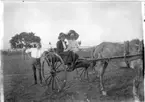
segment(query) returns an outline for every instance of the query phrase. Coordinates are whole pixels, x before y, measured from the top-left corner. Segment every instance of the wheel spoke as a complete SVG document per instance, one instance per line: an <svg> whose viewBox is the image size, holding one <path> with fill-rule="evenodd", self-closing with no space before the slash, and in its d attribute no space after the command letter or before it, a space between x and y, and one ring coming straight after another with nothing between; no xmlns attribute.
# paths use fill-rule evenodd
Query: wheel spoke
<svg viewBox="0 0 145 102"><path fill-rule="evenodd" d="M52 78L51 76L50 79L50 80L47 85L49 86L51 84Z"/></svg>
<svg viewBox="0 0 145 102"><path fill-rule="evenodd" d="M59 89L60 89L59 80L57 77L58 76L55 77L56 81L55 79L56 85L58 88Z"/></svg>
<svg viewBox="0 0 145 102"><path fill-rule="evenodd" d="M56 76L57 82L57 84L60 90L62 86L61 87L62 83L62 80L58 79L60 78Z"/></svg>
<svg viewBox="0 0 145 102"><path fill-rule="evenodd" d="M56 77L54 77L54 84L55 90L57 90L56 79Z"/></svg>
<svg viewBox="0 0 145 102"><path fill-rule="evenodd" d="M88 74L86 69L85 72L85 77L88 78Z"/></svg>
<svg viewBox="0 0 145 102"><path fill-rule="evenodd" d="M55 69L57 65L57 62L55 62L54 65Z"/></svg>
<svg viewBox="0 0 145 102"><path fill-rule="evenodd" d="M81 77L85 70L83 70L80 76Z"/></svg>
<svg viewBox="0 0 145 102"><path fill-rule="evenodd" d="M60 80L56 75L56 79L58 80L59 83L60 81Z"/></svg>
<svg viewBox="0 0 145 102"><path fill-rule="evenodd" d="M87 69L83 68L79 70L82 70L80 72L80 76L81 80L89 80L89 75Z"/></svg>
<svg viewBox="0 0 145 102"><path fill-rule="evenodd" d="M45 61L47 64L47 68L48 66L49 72L52 68L52 67L47 59L45 57ZM44 66L44 65L43 64L43 66ZM50 68L49 69L49 67L50 67Z"/></svg>
<svg viewBox="0 0 145 102"><path fill-rule="evenodd" d="M54 65L55 68L59 67L58 66L58 62L55 62ZM60 62L60 64L61 64L61 63Z"/></svg>
<svg viewBox="0 0 145 102"><path fill-rule="evenodd" d="M84 79L87 80L89 80L88 72L86 68L84 74Z"/></svg>
<svg viewBox="0 0 145 102"><path fill-rule="evenodd" d="M48 66L50 66L50 63L46 57L45 60L46 61Z"/></svg>
<svg viewBox="0 0 145 102"><path fill-rule="evenodd" d="M87 76L87 80L89 80L89 78L88 71L86 69Z"/></svg>
<svg viewBox="0 0 145 102"><path fill-rule="evenodd" d="M45 80L46 82L51 76L52 75L48 76Z"/></svg>
<svg viewBox="0 0 145 102"><path fill-rule="evenodd" d="M52 77L52 90L54 90L54 77Z"/></svg>
<svg viewBox="0 0 145 102"><path fill-rule="evenodd" d="M61 64L62 66L62 63L60 63L56 68L57 70L60 66Z"/></svg>
<svg viewBox="0 0 145 102"><path fill-rule="evenodd" d="M86 70L84 70L84 80L86 77Z"/></svg>
<svg viewBox="0 0 145 102"><path fill-rule="evenodd" d="M46 79L51 75L49 70L48 72L47 70L46 74L44 71L43 75L44 73L43 78Z"/></svg>

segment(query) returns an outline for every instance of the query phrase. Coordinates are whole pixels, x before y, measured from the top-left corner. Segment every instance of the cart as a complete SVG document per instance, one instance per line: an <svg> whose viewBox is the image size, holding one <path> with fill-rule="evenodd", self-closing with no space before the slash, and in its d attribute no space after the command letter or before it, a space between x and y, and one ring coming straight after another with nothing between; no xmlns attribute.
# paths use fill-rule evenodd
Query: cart
<svg viewBox="0 0 145 102"><path fill-rule="evenodd" d="M67 75L68 69L66 65L65 65L63 60L58 54L54 52L51 52L46 55L45 54L43 65L42 67L43 77L45 84L46 85L53 91L58 91L62 90L65 86L67 82ZM99 62L103 63L103 66L107 67L104 63L107 63L107 66L109 62L115 60L134 61L133 60L141 59L143 58L143 54L141 53L133 55L120 56L116 56L109 58L96 58L98 59L92 58L80 58L76 61L74 70L76 70L79 76L81 82L85 80L89 82L90 78L90 74L91 75L88 70L90 69L93 70L94 74L96 73L94 68L97 62ZM101 76L100 77L101 82L100 84L102 88L100 89L104 90L102 82L103 78L102 79L103 75ZM44 71L44 65L45 63L47 67L47 71Z"/></svg>

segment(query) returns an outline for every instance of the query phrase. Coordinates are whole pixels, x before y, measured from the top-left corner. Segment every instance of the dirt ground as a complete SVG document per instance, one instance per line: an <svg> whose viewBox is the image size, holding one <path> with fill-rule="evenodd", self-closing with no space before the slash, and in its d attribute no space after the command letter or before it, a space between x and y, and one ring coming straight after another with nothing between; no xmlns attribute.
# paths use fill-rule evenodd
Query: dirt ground
<svg viewBox="0 0 145 102"><path fill-rule="evenodd" d="M58 96L62 94L63 98L54 101L57 102L61 102L59 101L66 102L132 102L132 94L131 89L132 91L132 86L131 82L133 77L134 77L134 72L131 70L119 69L119 67L118 66L113 64L109 64L104 77L105 90L107 91L107 96L103 96L100 94L99 85L99 78L94 79L95 75L91 78L95 80L91 82L82 82L76 78L77 74L76 75L76 71L70 72L67 73L67 84L72 86L65 91L59 94L55 95ZM32 85L33 81L33 75L31 67L31 59L26 57L25 61L20 55L12 55L8 56L6 55L2 57L3 68L4 78L4 93L6 102L42 102L42 96L46 90L46 88L41 86L40 84L34 85ZM46 99L43 102L54 102L48 99ZM89 101L86 100L88 99Z"/></svg>

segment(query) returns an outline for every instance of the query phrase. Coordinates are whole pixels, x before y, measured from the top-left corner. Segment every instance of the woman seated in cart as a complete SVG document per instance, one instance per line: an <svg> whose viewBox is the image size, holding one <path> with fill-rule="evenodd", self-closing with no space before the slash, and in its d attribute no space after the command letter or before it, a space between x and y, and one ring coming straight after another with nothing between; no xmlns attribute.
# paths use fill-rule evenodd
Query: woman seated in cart
<svg viewBox="0 0 145 102"><path fill-rule="evenodd" d="M80 35L73 30L70 30L66 36L66 38L68 41L68 45L67 50L73 51L75 54L78 50L79 52L79 46L77 40L79 36Z"/></svg>

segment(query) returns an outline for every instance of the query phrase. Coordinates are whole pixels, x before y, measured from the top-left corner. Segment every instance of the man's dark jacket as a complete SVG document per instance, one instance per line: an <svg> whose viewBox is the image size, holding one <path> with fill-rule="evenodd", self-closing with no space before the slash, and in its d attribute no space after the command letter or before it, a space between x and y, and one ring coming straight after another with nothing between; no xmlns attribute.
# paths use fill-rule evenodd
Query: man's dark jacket
<svg viewBox="0 0 145 102"><path fill-rule="evenodd" d="M64 49L63 44L61 40L60 39L57 43L57 53L59 54L64 51ZM65 44L67 48L66 41L65 43Z"/></svg>

